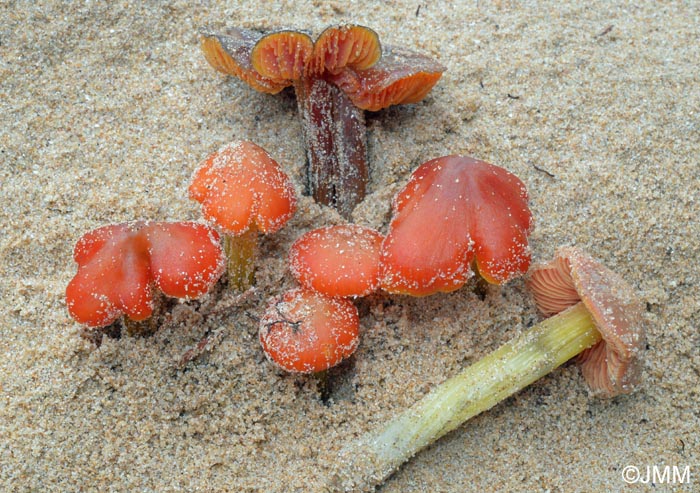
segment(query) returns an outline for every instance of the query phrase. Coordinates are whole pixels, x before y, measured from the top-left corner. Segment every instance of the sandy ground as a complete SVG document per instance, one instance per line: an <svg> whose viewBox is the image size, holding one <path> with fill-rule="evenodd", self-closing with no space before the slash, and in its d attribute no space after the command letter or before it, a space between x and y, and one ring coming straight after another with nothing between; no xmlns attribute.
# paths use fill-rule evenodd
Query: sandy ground
<svg viewBox="0 0 700 493"><path fill-rule="evenodd" d="M305 159L293 93L265 96L210 69L197 46L201 26L296 26L318 30L333 23L354 22L373 27L386 42L432 54L449 68L425 102L368 115L369 152L373 171L369 197L355 212L355 221L386 231L390 199L420 162L449 153L470 154L511 170L527 184L537 227L531 239L534 260L547 261L559 245L574 244L590 252L628 280L643 297L649 330L643 385L635 394L606 401L592 399L575 365L567 365L454 432L412 460L379 489L384 493L490 491L624 491L623 467L690 466L692 484L637 485L632 491L697 491L700 478L699 350L700 294L699 108L700 10L696 2L485 2L361 2L342 2L171 3L105 2L0 2L0 299L0 491L318 491L337 449L425 394L430 388L537 321L538 316L521 280L490 289L482 302L469 285L453 294L417 299L379 295L360 301L363 339L356 356L331 375L330 399L322 400L315 378L284 375L265 360L256 338L256 321L269 297L293 285L283 260L291 243L304 230L341 220L304 196L290 227L264 241L258 288L241 299L217 291L201 302L177 305L153 338L106 339L99 350L79 337L80 327L67 316L63 290L75 271L70 252L81 234L103 224L140 218L176 220L198 218L198 207L185 197L189 176L200 159L232 139L253 139L282 163L302 191ZM177 361L206 334L220 330L220 343L182 368Z"/></svg>

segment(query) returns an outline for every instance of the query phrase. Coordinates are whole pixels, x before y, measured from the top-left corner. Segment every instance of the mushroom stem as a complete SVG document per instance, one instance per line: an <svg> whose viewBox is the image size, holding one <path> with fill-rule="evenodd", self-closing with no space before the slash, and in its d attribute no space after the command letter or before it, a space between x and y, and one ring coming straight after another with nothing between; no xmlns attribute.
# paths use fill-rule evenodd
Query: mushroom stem
<svg viewBox="0 0 700 493"><path fill-rule="evenodd" d="M148 337L154 334L159 329L157 316L152 316L144 320L139 321L135 321L126 316L122 316L123 325L127 334L132 337Z"/></svg>
<svg viewBox="0 0 700 493"><path fill-rule="evenodd" d="M384 481L402 464L419 451L472 417L488 409L552 371L567 361L601 340L601 336L587 308L580 302L570 308L544 321L465 369L436 388L421 400L378 429L365 435L342 450L332 480L332 487L341 491L373 491L372 487Z"/></svg>
<svg viewBox="0 0 700 493"><path fill-rule="evenodd" d="M366 130L363 111L355 106L344 92L331 83L319 78L301 78L295 85L299 113L306 143L308 162L308 181L310 193L317 202L336 208L344 218L349 219L354 208L364 198L369 175L367 160Z"/></svg>
<svg viewBox="0 0 700 493"><path fill-rule="evenodd" d="M258 242L258 230L254 226L239 235L224 235L223 243L223 247L227 260L227 275L229 288L235 291L242 292L250 288L255 283L255 261L257 256Z"/></svg>

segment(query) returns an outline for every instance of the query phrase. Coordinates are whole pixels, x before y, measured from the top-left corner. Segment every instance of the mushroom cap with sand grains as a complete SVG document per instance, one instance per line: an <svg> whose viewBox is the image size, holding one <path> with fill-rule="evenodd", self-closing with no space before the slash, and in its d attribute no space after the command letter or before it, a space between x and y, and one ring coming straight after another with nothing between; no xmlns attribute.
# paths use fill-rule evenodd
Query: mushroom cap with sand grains
<svg viewBox="0 0 700 493"><path fill-rule="evenodd" d="M631 286L618 275L575 247L559 248L554 259L548 263L533 267L528 282L538 308L547 317L554 315L580 302L585 304L603 338L600 342L581 353L578 359L584 377L594 395L601 397L611 397L632 392L639 382L641 371L640 356L646 345L645 330L641 303Z"/></svg>

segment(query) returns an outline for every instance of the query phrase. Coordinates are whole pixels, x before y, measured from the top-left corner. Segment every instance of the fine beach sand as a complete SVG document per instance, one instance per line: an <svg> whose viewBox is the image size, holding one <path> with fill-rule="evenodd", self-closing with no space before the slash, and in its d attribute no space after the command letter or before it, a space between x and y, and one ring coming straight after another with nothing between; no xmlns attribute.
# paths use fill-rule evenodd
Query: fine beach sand
<svg viewBox="0 0 700 493"><path fill-rule="evenodd" d="M285 375L266 361L258 344L256 323L269 297L293 286L284 258L294 239L311 228L342 221L337 214L302 196L305 159L293 92L265 96L209 68L198 47L199 28L295 26L319 32L325 26L349 21L375 28L383 41L433 55L448 68L426 101L367 115L369 154L373 171L368 197L355 211L354 221L386 232L391 198L422 161L452 153L472 155L509 169L527 184L536 225L530 240L534 261L548 261L559 245L579 245L628 280L643 299L648 332L642 384L636 393L606 401L591 398L575 364L566 365L440 440L403 467L378 490L384 493L494 491L615 491L627 488L621 476L624 466L690 466L692 485L639 485L631 491L694 491L700 481L700 334L700 220L700 74L700 8L695 2L530 2L417 2L360 0L347 7L345 2L213 2L140 5L136 2L0 2L0 421L0 491L171 491L318 492L338 449L426 394L430 388L540 320L522 280L489 289L482 301L469 285L453 293L417 299L379 294L360 301L362 342L355 356L329 375L330 397L322 399L314 377ZM105 224L135 219L198 220L199 207L187 199L186 188L193 169L207 154L235 138L256 141L286 168L300 192L299 211L285 230L263 241L257 288L239 298L217 290L199 302L176 304L154 337L105 339L100 349L80 337L81 327L67 315L63 291L76 270L71 256L74 243L86 231ZM190 363L180 365L183 354L212 332L218 339Z"/></svg>

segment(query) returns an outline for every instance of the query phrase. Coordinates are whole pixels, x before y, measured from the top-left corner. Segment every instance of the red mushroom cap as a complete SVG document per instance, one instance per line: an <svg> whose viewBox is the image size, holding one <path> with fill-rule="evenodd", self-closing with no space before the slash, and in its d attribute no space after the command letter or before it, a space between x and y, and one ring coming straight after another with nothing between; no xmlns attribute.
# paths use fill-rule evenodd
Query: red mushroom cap
<svg viewBox="0 0 700 493"><path fill-rule="evenodd" d="M312 289L328 296L364 296L378 289L380 282L380 250L383 239L382 235L373 229L351 224L324 227L310 231L297 239L290 249L289 258L290 269L301 285L308 289Z"/></svg>
<svg viewBox="0 0 700 493"><path fill-rule="evenodd" d="M526 272L531 261L527 238L532 228L532 217L527 204L528 196L523 183L514 175L504 169L476 159L460 156L447 156L426 162L415 171L404 189L398 193L393 202L394 216L382 247L382 288L390 292L419 296L452 291L462 286L472 274L470 264L475 261L480 273L488 282L500 284Z"/></svg>
<svg viewBox="0 0 700 493"><path fill-rule="evenodd" d="M577 248L559 248L554 259L547 264L534 266L527 281L539 310L546 316L551 316L579 302L584 302L603 338L599 343L581 353L579 360L583 376L594 394L604 397L612 397L619 394L630 393L639 383L641 371L641 355L646 342L641 302L629 284L616 274Z"/></svg>
<svg viewBox="0 0 700 493"><path fill-rule="evenodd" d="M190 197L201 203L204 218L218 225L227 234L238 235L248 230L253 224L264 233L271 233L281 229L296 211L296 201L294 189L290 179L264 149L251 142L244 141L226 145L206 158L194 173L189 189Z"/></svg>
<svg viewBox="0 0 700 493"><path fill-rule="evenodd" d="M77 242L73 256L78 266L78 271L66 288L66 301L71 316L80 323L93 327L109 325L123 314L136 321L150 317L153 310L153 295L151 285L155 286L168 296L183 298L196 298L206 293L222 274L224 269L224 260L217 233L206 225L188 222L177 223L147 222L134 222L105 226L87 233Z"/></svg>
<svg viewBox="0 0 700 493"><path fill-rule="evenodd" d="M359 342L359 316L356 308L348 299L327 297L316 292L298 288L286 292L281 296L272 299L260 322L259 338L266 356L275 364L288 372L309 373L322 371L337 365L355 351Z"/></svg>

